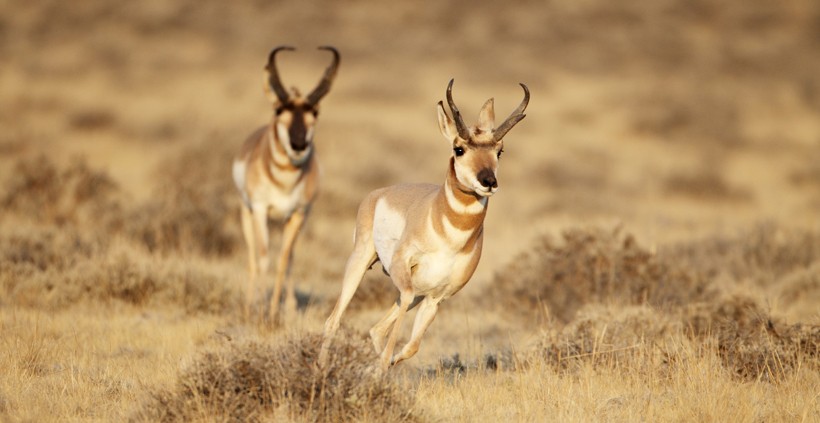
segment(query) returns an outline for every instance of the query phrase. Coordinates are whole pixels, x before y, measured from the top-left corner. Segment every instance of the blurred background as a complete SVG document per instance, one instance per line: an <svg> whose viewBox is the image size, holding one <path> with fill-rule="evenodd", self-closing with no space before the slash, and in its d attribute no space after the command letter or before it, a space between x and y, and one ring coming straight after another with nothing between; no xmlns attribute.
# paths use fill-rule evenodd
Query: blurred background
<svg viewBox="0 0 820 423"><path fill-rule="evenodd" d="M762 224L800 232L817 231L820 218L820 3L813 0L711 2L683 0L612 2L596 0L489 2L457 1L420 3L163 1L119 2L79 1L0 2L0 180L5 181L2 224L11 246L58 238L70 230L107 240L112 233L149 255L199 257L222 263L227 280L243 280L245 253L238 225L238 203L230 177L231 157L251 131L270 120L271 108L262 92L263 68L270 48L287 43L299 49L280 56L282 81L308 92L318 81L330 57L318 45L333 44L343 55L338 77L323 104L316 140L323 171L322 192L296 253L296 285L326 308L334 301L349 245L357 203L371 189L399 182L442 182L450 148L437 132L435 109L450 78L455 78L454 96L469 124L486 98L495 97L497 115L504 117L521 101L520 81L533 92L526 118L508 135L499 173L500 192L492 199L486 226L484 256L466 296L481 297L498 272L542 237L579 227L622 228L653 253L685 240L736 235Z"/></svg>

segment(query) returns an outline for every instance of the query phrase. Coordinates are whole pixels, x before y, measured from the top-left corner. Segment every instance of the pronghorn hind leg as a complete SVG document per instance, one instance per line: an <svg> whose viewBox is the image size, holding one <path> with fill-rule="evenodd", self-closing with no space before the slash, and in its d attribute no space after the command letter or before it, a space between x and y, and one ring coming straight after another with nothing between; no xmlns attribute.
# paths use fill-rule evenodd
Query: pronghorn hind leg
<svg viewBox="0 0 820 423"><path fill-rule="evenodd" d="M323 342L320 350L319 359L320 366L324 366L327 362L328 349L332 339L339 327L342 316L358 287L365 273L372 264L376 261L377 257L375 249L370 236L365 236L357 235L353 251L347 262L340 296L333 310L325 323L324 329Z"/></svg>
<svg viewBox="0 0 820 423"><path fill-rule="evenodd" d="M386 336L392 327L398 315L399 309L399 302L397 301L383 318L375 325L371 329L369 333L374 347L377 354L381 354L384 349L385 345Z"/></svg>
<svg viewBox="0 0 820 423"><path fill-rule="evenodd" d="M246 286L245 299L245 317L248 318L250 314L250 308L253 301L255 284L257 276L257 260L255 242L255 236L252 212L248 207L243 204L241 206L241 222L243 234L248 250L248 255L249 259L248 264L249 274Z"/></svg>
<svg viewBox="0 0 820 423"><path fill-rule="evenodd" d="M296 309L296 301L294 289L294 283L290 276L290 270L295 244L299 234L303 226L306 216L306 210L296 210L288 219L285 224L282 237L282 246L280 250L277 262L277 270L274 285L273 294L271 298L269 310L269 316L272 321L276 318L278 311L283 282L287 279L285 298L285 310L288 315L292 315Z"/></svg>
<svg viewBox="0 0 820 423"><path fill-rule="evenodd" d="M409 285L409 270L407 273L407 286L403 286L400 290L401 291L398 308L397 315L393 324L389 337L381 354L380 359L382 371L386 371L392 363L392 359L393 353L399 332L400 332L403 319L414 297L412 289Z"/></svg>

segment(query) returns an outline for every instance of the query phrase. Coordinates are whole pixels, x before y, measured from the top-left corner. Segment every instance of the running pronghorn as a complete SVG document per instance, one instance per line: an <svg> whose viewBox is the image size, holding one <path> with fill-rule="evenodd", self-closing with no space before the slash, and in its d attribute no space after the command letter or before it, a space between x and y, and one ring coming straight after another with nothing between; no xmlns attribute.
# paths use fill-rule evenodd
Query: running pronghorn
<svg viewBox="0 0 820 423"><path fill-rule="evenodd" d="M439 303L455 294L468 282L478 263L482 249L483 225L489 199L498 189L496 172L506 133L522 119L529 100L529 90L523 83L524 97L521 103L501 125L495 127L493 98L482 106L476 126L467 127L452 98L452 79L447 87L446 96L453 118L446 114L442 101L437 106L439 129L452 148L446 177L443 185L421 184L402 184L376 190L365 197L358 210L353 251L347 262L340 297L324 327L324 338L319 358L320 366L326 366L329 346L340 324L340 320L366 271L379 260L399 291L398 301L370 331L373 344L380 356L381 370L413 356L418 350L422 336L435 317ZM419 304L410 340L397 355L392 354L405 312Z"/></svg>
<svg viewBox="0 0 820 423"><path fill-rule="evenodd" d="M266 68L265 91L273 105L275 112L270 123L258 129L247 139L233 163L233 178L241 194L241 217L243 233L249 250L249 268L250 276L247 288L245 311L248 315L253 298L257 278L261 275L266 275L269 265L269 233L267 222L269 217L284 219L284 226L281 249L278 257L274 287L269 310L271 320L277 315L283 281L287 279L285 302L286 311L295 311L296 303L293 282L288 276L295 242L317 193L319 172L313 141L314 129L316 125L320 101L328 92L336 74L340 59L339 53L335 48L326 46L318 48L330 51L333 55L333 60L317 87L304 98L295 87L288 93L280 80L275 61L276 53L285 50L295 50L291 47L281 46L271 50Z"/></svg>

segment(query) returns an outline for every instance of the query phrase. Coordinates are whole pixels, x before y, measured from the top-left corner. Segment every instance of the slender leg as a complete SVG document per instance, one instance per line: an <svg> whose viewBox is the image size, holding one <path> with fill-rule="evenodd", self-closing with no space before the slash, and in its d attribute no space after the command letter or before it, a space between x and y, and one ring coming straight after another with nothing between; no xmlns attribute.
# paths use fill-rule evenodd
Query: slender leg
<svg viewBox="0 0 820 423"><path fill-rule="evenodd" d="M255 235L253 225L253 218L251 210L243 204L241 206L241 221L243 233L248 249L249 263L248 261L249 275L246 287L245 310L245 317L248 318L250 314L250 308L254 295L254 288L257 275L257 265L255 245Z"/></svg>
<svg viewBox="0 0 820 423"><path fill-rule="evenodd" d="M287 289L285 301L285 309L288 314L295 312L296 306L296 301L294 289L294 283L289 277L294 246L306 218L306 211L302 210L298 210L290 216L285 224L282 239L282 247L279 253L277 264L277 269L273 293L270 304L269 313L271 321L277 316L278 309L283 281L287 280Z"/></svg>
<svg viewBox="0 0 820 423"><path fill-rule="evenodd" d="M324 328L323 342L320 350L319 359L320 366L324 367L327 362L328 349L331 341L340 324L341 317L352 298L362 279L364 274L377 258L375 248L369 236L357 236L353 252L349 258L346 265L341 294L331 314L326 321Z"/></svg>
<svg viewBox="0 0 820 423"><path fill-rule="evenodd" d="M398 303L394 303L390 310L388 312L370 331L370 335L376 352L380 354L384 349L386 336L392 327L399 313L399 307Z"/></svg>
<svg viewBox="0 0 820 423"><path fill-rule="evenodd" d="M386 371L392 363L392 357L397 339L398 333L400 331L403 318L414 298L412 290L409 286L409 269L405 270L406 275L402 275L395 273L391 268L391 274L394 278L399 277L402 281L401 285L405 285L404 280L408 286L404 286L400 288L401 292L398 314L396 318L384 349L381 354L381 370Z"/></svg>
<svg viewBox="0 0 820 423"><path fill-rule="evenodd" d="M421 338L436 316L438 309L438 302L430 298L426 298L421 304L417 313L410 341L404 346L400 353L393 357L392 364L396 364L415 355L419 349Z"/></svg>

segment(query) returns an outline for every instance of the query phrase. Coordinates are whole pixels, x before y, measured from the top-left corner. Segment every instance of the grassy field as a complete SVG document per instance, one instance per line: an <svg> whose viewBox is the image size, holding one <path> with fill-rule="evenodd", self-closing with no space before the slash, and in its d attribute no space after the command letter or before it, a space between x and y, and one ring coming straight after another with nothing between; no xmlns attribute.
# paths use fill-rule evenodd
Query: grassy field
<svg viewBox="0 0 820 423"><path fill-rule="evenodd" d="M150 1L121 4L92 0L76 2L0 2L0 339L0 421L595 421L820 421L820 54L820 4L813 0L708 2L673 0L614 3L601 0L499 3L466 1L401 4ZM498 175L500 188L487 215L483 258L471 283L443 306L416 356L380 378L371 372L375 357L365 335L396 297L390 280L377 270L368 273L342 324L347 335L334 345L329 371L313 367L323 323L338 296L358 202L372 189L399 182L443 182L449 149L436 130L435 109L451 77L457 80L454 96L469 123L487 98L495 97L497 114L505 116L520 102L520 81L533 92L526 118L508 136ZM229 163L246 135L270 119L271 109L262 92L263 65L272 46L294 44L299 50L280 57L284 83L310 90L329 60L316 46L334 44L343 54L338 77L323 106L316 137L323 189L297 247L293 272L301 305L298 315L280 326L241 315L247 261Z"/></svg>

